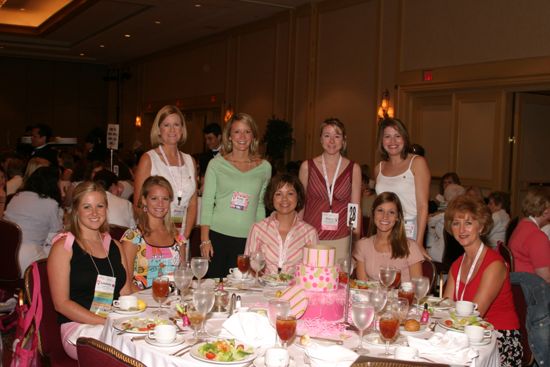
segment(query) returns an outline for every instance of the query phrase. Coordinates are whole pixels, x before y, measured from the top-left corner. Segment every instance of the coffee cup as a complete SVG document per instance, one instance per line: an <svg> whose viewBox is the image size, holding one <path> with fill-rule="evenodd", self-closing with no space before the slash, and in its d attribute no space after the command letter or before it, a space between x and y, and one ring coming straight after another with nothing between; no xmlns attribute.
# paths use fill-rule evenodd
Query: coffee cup
<svg viewBox="0 0 550 367"><path fill-rule="evenodd" d="M177 331L176 326L172 324L168 324L164 325L158 325L152 330L150 330L148 335L150 339L156 340L158 343L165 344L171 343L175 340Z"/></svg>
<svg viewBox="0 0 550 367"><path fill-rule="evenodd" d="M418 350L417 349L413 347L403 346L399 346L395 348L395 358L399 360L408 360L410 361L415 360L418 354Z"/></svg>
<svg viewBox="0 0 550 367"><path fill-rule="evenodd" d="M486 337L490 337L492 331L488 330L487 330L480 326L474 325L467 325L464 329L465 334L468 336L469 341L475 343L479 343Z"/></svg>
<svg viewBox="0 0 550 367"><path fill-rule="evenodd" d="M477 304L469 301L458 301L455 303L455 307L456 313L460 316L468 316L472 315L475 310L477 310L478 306Z"/></svg>
<svg viewBox="0 0 550 367"><path fill-rule="evenodd" d="M266 350L265 357L265 367L284 367L288 366L289 362L289 355L287 350L282 348L270 348Z"/></svg>
<svg viewBox="0 0 550 367"><path fill-rule="evenodd" d="M229 271L233 278L239 280L245 278L246 278L246 273L243 277L243 273L236 267L234 268L230 268Z"/></svg>
<svg viewBox="0 0 550 367"><path fill-rule="evenodd" d="M126 296L121 296L116 300L113 301L113 305L118 308L122 310L137 309L138 307L138 300L136 296L128 295Z"/></svg>

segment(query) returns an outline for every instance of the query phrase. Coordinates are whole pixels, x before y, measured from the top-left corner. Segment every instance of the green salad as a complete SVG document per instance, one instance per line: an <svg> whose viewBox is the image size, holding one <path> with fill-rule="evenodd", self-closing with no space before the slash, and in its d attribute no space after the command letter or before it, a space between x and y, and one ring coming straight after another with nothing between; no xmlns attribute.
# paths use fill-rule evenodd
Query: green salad
<svg viewBox="0 0 550 367"><path fill-rule="evenodd" d="M199 354L206 359L223 362L230 362L243 360L255 352L251 347L246 347L242 344L237 344L234 339L229 339L227 340L218 340L202 344L198 349Z"/></svg>

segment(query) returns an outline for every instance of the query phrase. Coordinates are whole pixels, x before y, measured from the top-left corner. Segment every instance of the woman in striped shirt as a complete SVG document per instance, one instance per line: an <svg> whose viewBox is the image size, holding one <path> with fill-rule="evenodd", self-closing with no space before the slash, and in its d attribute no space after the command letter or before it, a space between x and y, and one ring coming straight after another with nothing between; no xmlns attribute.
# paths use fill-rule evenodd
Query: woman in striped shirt
<svg viewBox="0 0 550 367"><path fill-rule="evenodd" d="M294 274L295 267L301 263L303 254L301 249L307 244L315 244L319 241L315 228L301 220L297 213L303 208L305 200L305 194L303 186L297 177L289 174L284 174L272 178L267 188L264 198L265 207L274 212L268 217L252 226L247 240L245 253L249 255L256 251L263 251L266 261L265 274L274 274L282 272Z"/></svg>

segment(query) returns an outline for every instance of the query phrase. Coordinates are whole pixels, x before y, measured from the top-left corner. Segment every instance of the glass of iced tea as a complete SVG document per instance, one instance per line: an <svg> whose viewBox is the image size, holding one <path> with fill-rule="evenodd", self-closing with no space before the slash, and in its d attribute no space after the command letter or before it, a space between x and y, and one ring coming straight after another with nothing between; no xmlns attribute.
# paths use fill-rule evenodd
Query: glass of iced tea
<svg viewBox="0 0 550 367"><path fill-rule="evenodd" d="M398 297L400 298L404 298L408 300L410 306L412 307L415 294L413 284L410 282L403 282L399 288L398 293Z"/></svg>
<svg viewBox="0 0 550 367"><path fill-rule="evenodd" d="M162 276L163 277L158 277L153 281L152 292L154 300L159 304L159 309L156 314L159 316L163 314L162 308L162 304L166 301L169 295L169 278Z"/></svg>
<svg viewBox="0 0 550 367"><path fill-rule="evenodd" d="M296 333L297 320L296 320L295 316L289 315L284 316L277 316L276 323L276 330L285 350L288 346L288 342L293 339Z"/></svg>
<svg viewBox="0 0 550 367"><path fill-rule="evenodd" d="M391 355L389 351L389 344L395 341L398 336L399 327L400 325L399 316L394 313L396 312L386 312L380 317L379 324L379 330L381 338L385 343L385 351L384 356L388 356Z"/></svg>
<svg viewBox="0 0 550 367"><path fill-rule="evenodd" d="M196 310L189 310L188 312L188 316L191 328L193 329L193 339L189 341L188 342L192 344L200 341L198 337L198 331L202 324L205 319L205 315L202 313Z"/></svg>
<svg viewBox="0 0 550 367"><path fill-rule="evenodd" d="M239 254L237 258L237 266L239 270L242 274L241 283L241 287L244 280L250 268L250 259L249 255L241 254Z"/></svg>

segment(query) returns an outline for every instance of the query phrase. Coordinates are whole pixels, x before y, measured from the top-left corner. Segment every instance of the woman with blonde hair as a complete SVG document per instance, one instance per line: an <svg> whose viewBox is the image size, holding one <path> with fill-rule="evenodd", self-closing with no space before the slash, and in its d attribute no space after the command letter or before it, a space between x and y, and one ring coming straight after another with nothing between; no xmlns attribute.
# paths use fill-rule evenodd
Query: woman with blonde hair
<svg viewBox="0 0 550 367"><path fill-rule="evenodd" d="M201 256L211 258L207 277L222 277L228 274L229 269L236 266L237 255L244 253L248 233L252 224L265 218L265 209L263 199L267 185L271 177L271 166L269 162L261 158L258 153L259 140L257 125L251 116L245 113L238 113L233 115L225 127L222 135L223 147L223 153L218 155L210 161L205 175L205 180L201 206Z"/></svg>
<svg viewBox="0 0 550 367"><path fill-rule="evenodd" d="M187 138L187 131L184 116L176 106L166 105L159 110L153 123L150 134L152 149L143 154L136 169L134 187L134 207L137 208L140 202L143 182L150 176L155 175L162 176L167 179L173 190L173 196L170 206L171 216L176 226L180 228L180 234L184 242L188 239L196 221L197 209L195 162L191 156L180 151L179 146L184 144Z"/></svg>
<svg viewBox="0 0 550 367"><path fill-rule="evenodd" d="M137 227L127 230L122 238L122 245L125 253L129 279L133 279L133 290L145 289L152 286L154 279L160 276L173 274L184 256L184 243L180 240L176 229L171 219L170 204L173 200L173 192L170 183L163 176L151 176L143 183L139 197L137 216Z"/></svg>
<svg viewBox="0 0 550 367"><path fill-rule="evenodd" d="M324 152L315 158L304 161L300 167L299 178L306 191L306 201L303 216L304 221L314 227L317 231L322 244L335 247L337 259L349 257L349 239L350 231L347 225L347 207L349 203L359 204L361 200L361 187L362 179L360 166L356 163L345 157L347 138L344 124L338 118L328 118L321 125L320 142ZM355 237L359 238L361 226L359 222L354 232Z"/></svg>
<svg viewBox="0 0 550 367"><path fill-rule="evenodd" d="M121 295L130 294L130 287L126 274L125 263L119 243L111 238L108 231L106 193L102 187L92 182L83 182L75 188L72 199L71 212L69 219L69 232L59 235L54 241L47 263L48 279L53 303L58 315L64 349L71 358L76 359L76 339L81 336L87 336L99 338L113 299L117 299Z"/></svg>
<svg viewBox="0 0 550 367"><path fill-rule="evenodd" d="M385 118L379 124L377 144L382 159L375 168L376 186L376 193L393 192L397 194L402 204L403 208L407 237L415 240L420 250L425 257L429 257L424 247L425 231L428 219L428 211L429 189L431 177L427 163L424 157L409 153L410 141L408 132L404 124L399 119Z"/></svg>

